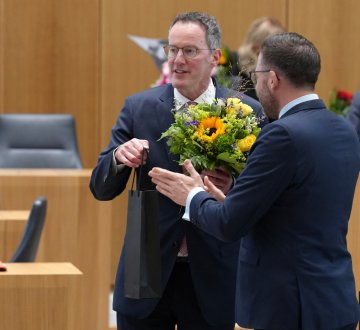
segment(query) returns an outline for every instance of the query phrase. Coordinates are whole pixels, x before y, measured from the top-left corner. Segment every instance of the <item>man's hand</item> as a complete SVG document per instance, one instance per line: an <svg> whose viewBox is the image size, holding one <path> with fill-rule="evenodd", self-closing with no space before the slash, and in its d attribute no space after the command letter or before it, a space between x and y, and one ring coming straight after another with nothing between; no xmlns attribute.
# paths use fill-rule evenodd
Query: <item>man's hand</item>
<svg viewBox="0 0 360 330"><path fill-rule="evenodd" d="M156 185L156 189L162 194L166 196L172 200L176 203L180 205L185 206L187 197L191 190L197 187L204 187L202 179L198 172L193 167L190 160L186 160L184 163L184 167L189 174L189 176L182 174L173 172L163 169L156 167L149 172L149 176L152 178L152 182Z"/></svg>
<svg viewBox="0 0 360 330"><path fill-rule="evenodd" d="M143 165L146 161L147 157L147 152L143 149L149 150L149 142L146 140L142 140L134 138L118 147L115 153L115 158L118 164L123 164L133 168L137 168L141 163L141 159L143 159Z"/></svg>
<svg viewBox="0 0 360 330"><path fill-rule="evenodd" d="M205 176L204 181L204 188L206 192L207 192L218 201L223 201L225 198L226 197L224 193L213 184L207 176Z"/></svg>
<svg viewBox="0 0 360 330"><path fill-rule="evenodd" d="M210 181L219 189L226 195L233 185L233 178L229 172L225 169L221 167L215 170L211 171L202 171L200 175L204 178L206 175Z"/></svg>

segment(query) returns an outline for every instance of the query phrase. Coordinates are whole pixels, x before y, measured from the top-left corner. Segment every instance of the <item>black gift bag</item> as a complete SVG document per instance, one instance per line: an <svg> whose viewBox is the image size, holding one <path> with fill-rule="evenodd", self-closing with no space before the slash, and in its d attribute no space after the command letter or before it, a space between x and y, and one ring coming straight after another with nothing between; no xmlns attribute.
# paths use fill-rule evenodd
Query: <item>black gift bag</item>
<svg viewBox="0 0 360 330"><path fill-rule="evenodd" d="M134 178L131 189L128 193L128 211L126 232L125 239L125 262L124 293L125 297L137 299L146 298L157 298L161 297L161 261L160 248L159 221L158 192L154 190L140 191L140 183L142 167L139 168L139 176L136 186L136 191L133 190Z"/></svg>

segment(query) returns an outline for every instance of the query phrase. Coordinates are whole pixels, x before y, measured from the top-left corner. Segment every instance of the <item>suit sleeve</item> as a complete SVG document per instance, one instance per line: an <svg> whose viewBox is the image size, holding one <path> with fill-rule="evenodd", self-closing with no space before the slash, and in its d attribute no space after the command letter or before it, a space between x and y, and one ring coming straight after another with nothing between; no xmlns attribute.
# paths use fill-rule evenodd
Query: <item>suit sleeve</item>
<svg viewBox="0 0 360 330"><path fill-rule="evenodd" d="M283 127L274 123L266 126L260 134L257 141L254 145L246 167L242 174L238 177L233 188L228 194L223 202L216 202L207 192L201 192L195 195L190 204L190 221L198 227L221 240L228 241L235 241L248 233L251 229L271 207L279 196L284 192L294 176L295 168L296 151L289 132Z"/></svg>
<svg viewBox="0 0 360 330"><path fill-rule="evenodd" d="M133 107L130 99L127 99L124 106L119 115L115 124L112 129L110 142L104 150L100 153L97 164L92 173L90 183L90 189L96 199L101 200L111 200L120 194L125 188L132 169L127 166L123 171L117 172L112 170L112 162L113 152L117 147L133 138L133 116L132 112Z"/></svg>
<svg viewBox="0 0 360 330"><path fill-rule="evenodd" d="M356 92L358 93L355 93L347 114L346 117L352 124L355 128L359 138L360 140L360 92Z"/></svg>

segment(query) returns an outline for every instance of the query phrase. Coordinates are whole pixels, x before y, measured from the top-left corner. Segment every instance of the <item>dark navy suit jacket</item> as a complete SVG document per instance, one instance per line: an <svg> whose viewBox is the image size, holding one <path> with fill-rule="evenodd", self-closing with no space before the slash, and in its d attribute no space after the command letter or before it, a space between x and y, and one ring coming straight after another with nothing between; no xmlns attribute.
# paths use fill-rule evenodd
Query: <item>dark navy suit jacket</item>
<svg viewBox="0 0 360 330"><path fill-rule="evenodd" d="M355 128L358 135L360 141L360 92L357 92L353 94L353 98L348 110L346 117L352 124Z"/></svg>
<svg viewBox="0 0 360 330"><path fill-rule="evenodd" d="M348 122L329 111L321 100L313 100L296 105L280 119L265 126L253 147L246 167L223 203L217 203L205 192L196 193L190 205L190 219L197 227L226 241L235 241L242 237L238 266L236 300L236 322L242 326L248 328L297 330L301 323L302 329L316 330L337 328L355 322L359 319L351 257L346 247L346 238L354 191L360 168L360 147L355 131Z"/></svg>
<svg viewBox="0 0 360 330"><path fill-rule="evenodd" d="M219 240L195 227L188 222L182 220L183 209L161 194L160 199L160 227L162 259L162 283L165 288L173 268L181 240L186 233L187 244L189 252L190 268L194 286L202 313L209 323L215 325L228 324L234 321L235 289L237 261L239 250L239 240L230 243ZM92 174L90 188L96 198L100 200L110 200L122 193L126 186L131 171L130 167L116 176L110 176L112 153L117 146L135 138L148 140L150 148L148 160L144 168L146 174L155 166L164 168L177 172L182 172L181 168L177 163L178 158L170 153L165 140L158 141L161 135L174 121L174 117L171 111L174 107L174 90L170 84L141 92L132 96L128 97L115 125L112 130L111 141L99 157L98 163ZM150 314L158 302L158 299L142 299L138 300L125 298L123 293L124 271L124 264L123 257L126 252L126 246L123 247L116 279L113 306L116 311L135 317L142 318ZM242 95L242 101L252 106L258 115L263 115L262 109L259 103L246 95ZM236 92L216 86L216 97L221 98L239 96ZM155 189L148 175L142 175L140 184L142 190Z"/></svg>

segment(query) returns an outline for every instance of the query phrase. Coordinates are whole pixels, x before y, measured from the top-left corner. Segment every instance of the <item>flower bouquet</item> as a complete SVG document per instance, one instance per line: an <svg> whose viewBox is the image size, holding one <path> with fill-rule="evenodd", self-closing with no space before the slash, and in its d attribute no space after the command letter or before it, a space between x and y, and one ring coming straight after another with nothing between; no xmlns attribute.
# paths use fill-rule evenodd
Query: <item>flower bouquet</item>
<svg viewBox="0 0 360 330"><path fill-rule="evenodd" d="M329 109L334 112L338 115L343 116L345 116L348 110L350 104L352 100L352 95L349 91L339 90L333 90L330 96L329 105Z"/></svg>
<svg viewBox="0 0 360 330"><path fill-rule="evenodd" d="M160 139L167 138L167 143L172 153L180 156L179 164L182 165L186 159L190 159L193 165L198 171L207 170L213 170L221 166L226 168L231 171L234 175L238 175L244 169L248 153L256 138L260 131L259 125L259 120L253 113L253 109L249 106L243 103L237 98L229 98L225 101L221 99L215 99L212 104L207 104L203 103L189 106L184 112L179 113L175 113L175 122L161 135Z"/></svg>

